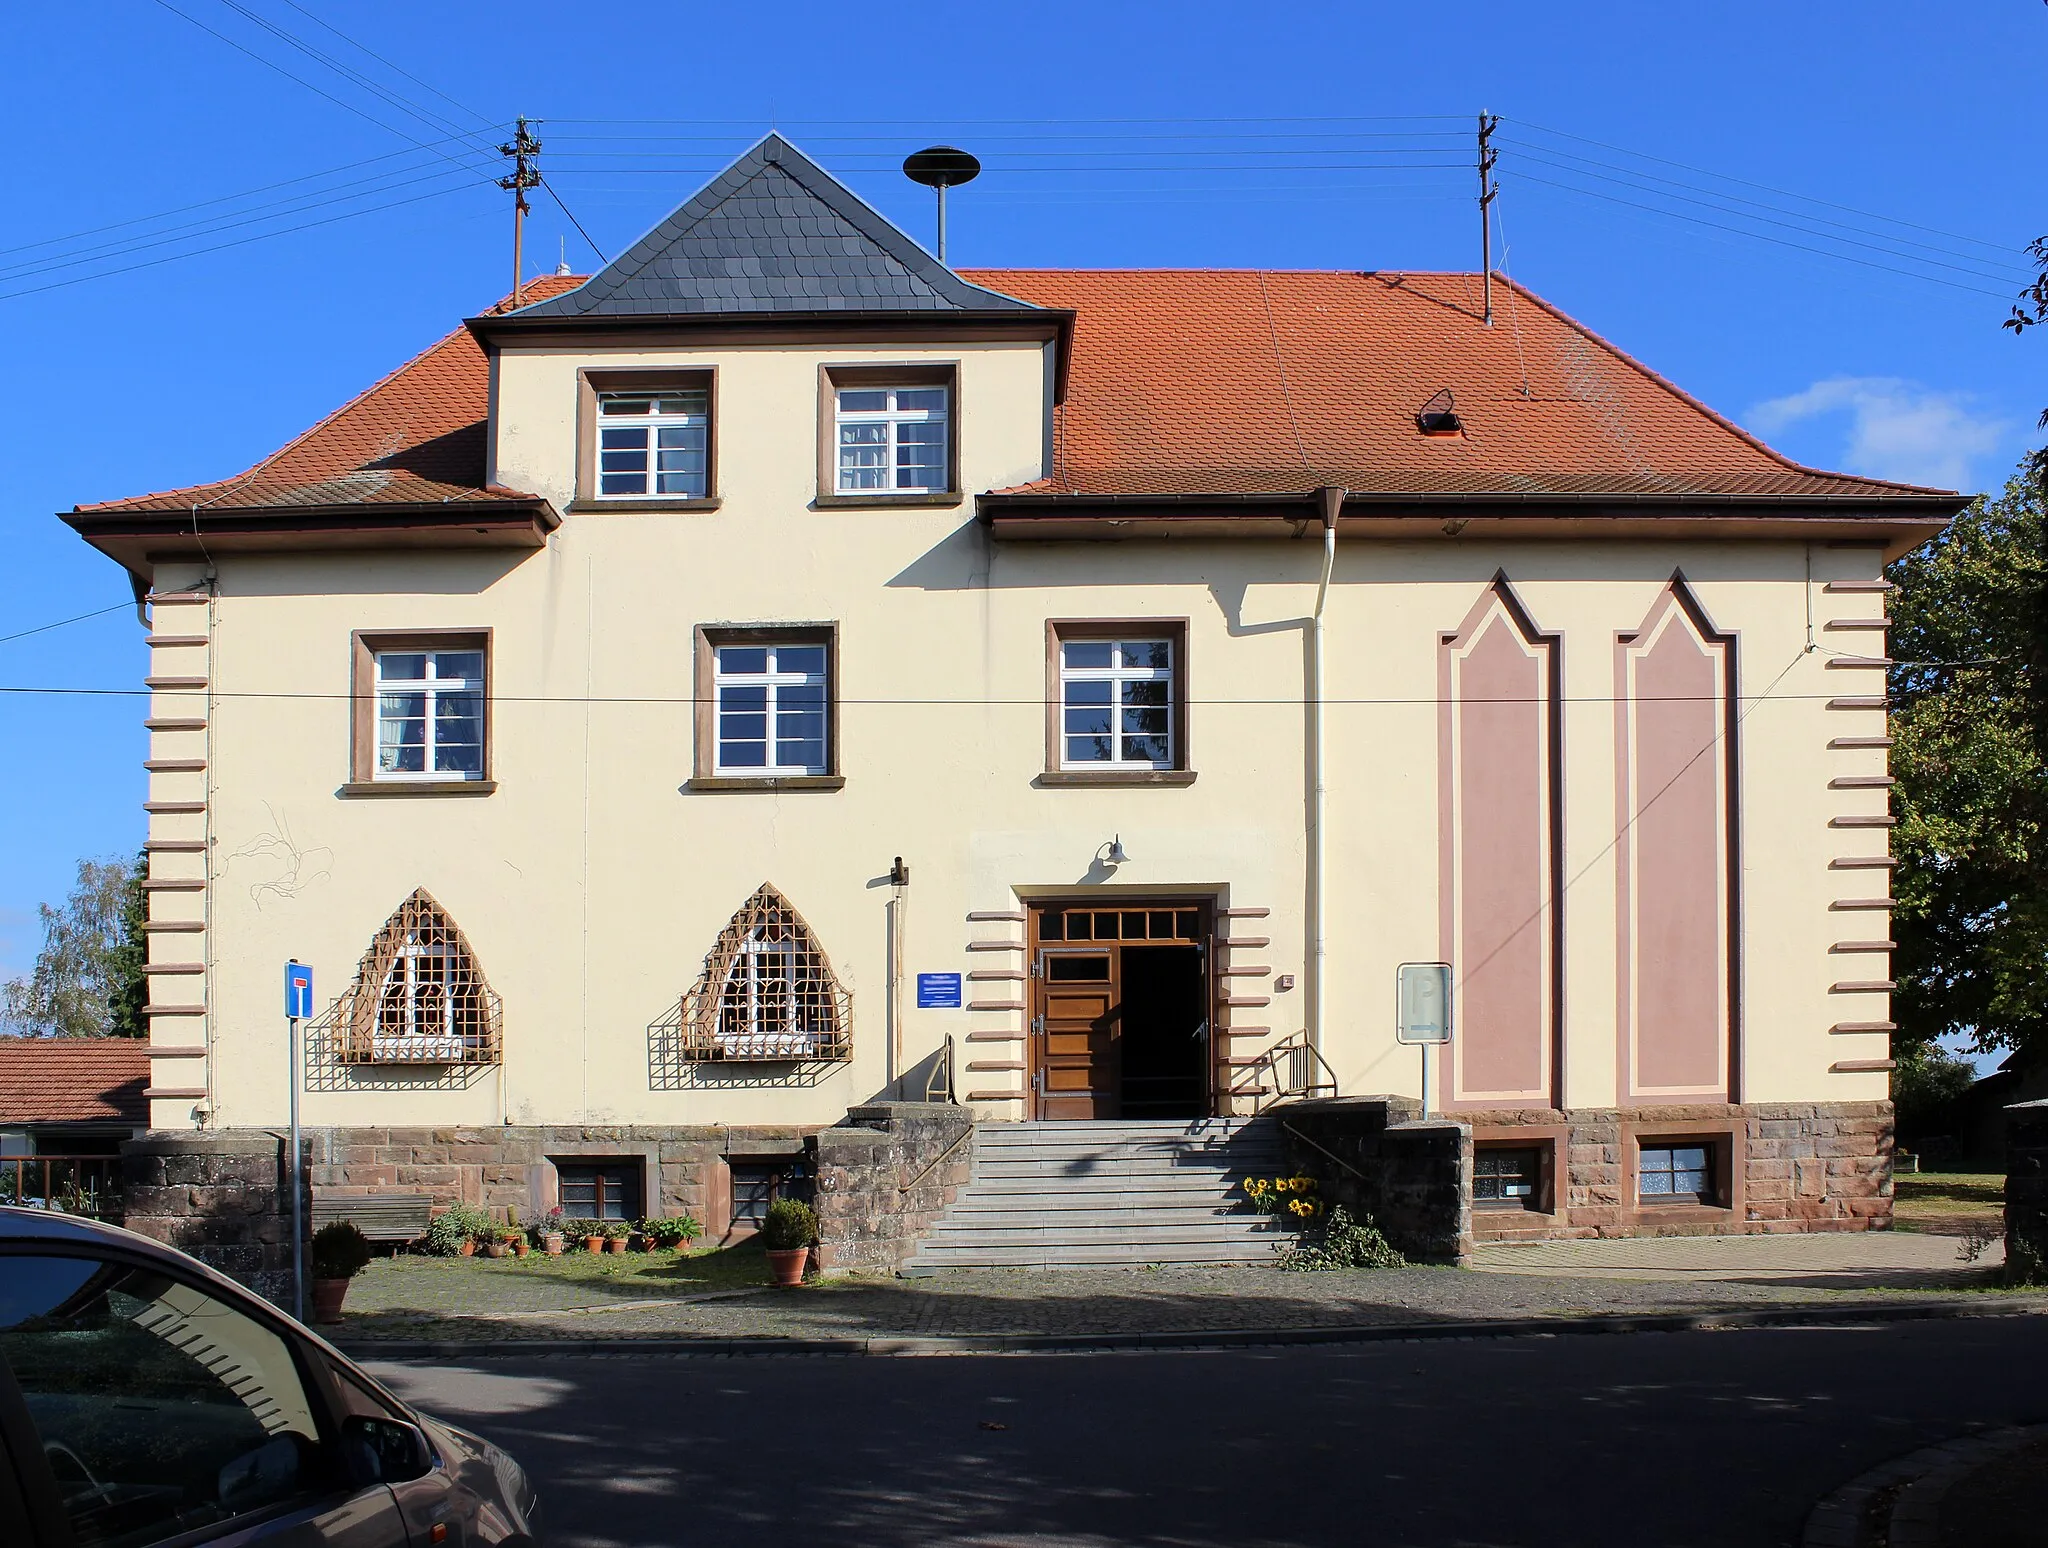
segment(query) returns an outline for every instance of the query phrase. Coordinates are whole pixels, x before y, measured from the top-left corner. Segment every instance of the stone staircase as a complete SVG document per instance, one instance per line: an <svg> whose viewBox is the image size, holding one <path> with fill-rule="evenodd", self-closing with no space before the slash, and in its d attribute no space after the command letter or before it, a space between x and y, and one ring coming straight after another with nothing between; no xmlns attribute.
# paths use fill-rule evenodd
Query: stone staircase
<svg viewBox="0 0 2048 1548"><path fill-rule="evenodd" d="M1032 1268L1266 1262L1284 1237L1273 1220L1250 1209L1236 1185L1246 1176L1273 1176L1284 1168L1278 1131L1271 1118L1191 1120L1002 1122L977 1125L971 1178L902 1270L911 1276L944 1268L1017 1267Z"/></svg>

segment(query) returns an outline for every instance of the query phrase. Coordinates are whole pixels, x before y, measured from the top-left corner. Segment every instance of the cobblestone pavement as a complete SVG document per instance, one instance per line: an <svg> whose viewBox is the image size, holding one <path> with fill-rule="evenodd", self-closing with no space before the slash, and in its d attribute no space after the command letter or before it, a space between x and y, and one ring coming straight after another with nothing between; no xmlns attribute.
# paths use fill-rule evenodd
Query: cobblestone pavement
<svg viewBox="0 0 2048 1548"><path fill-rule="evenodd" d="M1828 1232L1804 1234L1604 1239L1485 1245L1476 1250L1470 1266L1483 1272L1724 1284L1733 1281L1794 1282L1855 1288L1928 1288L1971 1283L2004 1263L2003 1241L1988 1240L1972 1248L1956 1237L1892 1232Z"/></svg>
<svg viewBox="0 0 2048 1548"><path fill-rule="evenodd" d="M586 1283L564 1285L492 1275L456 1260L426 1295L416 1274L407 1276L402 1299L384 1293L374 1269L352 1288L343 1339L474 1340L637 1337L834 1338L891 1335L1082 1335L1179 1331L1285 1329L1849 1304L1927 1290L1929 1276L1875 1290L1779 1281L1596 1278L1570 1274L1485 1272L1443 1268L1292 1274L1265 1267L954 1271L916 1280L844 1278L781 1292L764 1289L654 1298L635 1288L608 1296ZM1951 1288L1990 1288L1991 1273L1977 1270L1939 1276Z"/></svg>

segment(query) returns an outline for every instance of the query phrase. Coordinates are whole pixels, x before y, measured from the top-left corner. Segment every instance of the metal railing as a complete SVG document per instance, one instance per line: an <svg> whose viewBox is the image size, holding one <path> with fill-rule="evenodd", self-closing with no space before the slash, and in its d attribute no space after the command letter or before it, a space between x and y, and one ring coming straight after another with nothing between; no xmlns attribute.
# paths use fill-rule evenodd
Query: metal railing
<svg viewBox="0 0 2048 1548"><path fill-rule="evenodd" d="M955 1084L955 1039L953 1034L947 1033L943 1045L926 1077L924 1096L926 1102L957 1103Z"/></svg>
<svg viewBox="0 0 2048 1548"><path fill-rule="evenodd" d="M1270 1102L1277 1103L1288 1098L1338 1094L1338 1083L1334 1071L1308 1040L1305 1032L1298 1032L1259 1053L1254 1062L1243 1067L1228 1089L1231 1098L1250 1097L1255 1116Z"/></svg>
<svg viewBox="0 0 2048 1548"><path fill-rule="evenodd" d="M118 1223L122 1217L121 1156L52 1155L0 1158L0 1205L40 1208Z"/></svg>

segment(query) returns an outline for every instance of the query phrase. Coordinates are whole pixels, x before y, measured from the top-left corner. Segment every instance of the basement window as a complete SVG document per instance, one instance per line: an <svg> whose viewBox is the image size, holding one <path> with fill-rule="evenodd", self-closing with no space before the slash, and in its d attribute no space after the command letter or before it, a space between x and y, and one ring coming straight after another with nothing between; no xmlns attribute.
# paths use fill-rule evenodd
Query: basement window
<svg viewBox="0 0 2048 1548"><path fill-rule="evenodd" d="M1473 1202L1479 1208L1539 1210L1542 1206L1542 1151L1539 1147L1483 1145L1475 1148Z"/></svg>
<svg viewBox="0 0 2048 1548"><path fill-rule="evenodd" d="M1699 1139L1674 1142L1645 1143L1639 1149L1638 1196L1642 1205L1671 1204L1717 1204L1718 1198L1716 1186L1715 1145Z"/></svg>

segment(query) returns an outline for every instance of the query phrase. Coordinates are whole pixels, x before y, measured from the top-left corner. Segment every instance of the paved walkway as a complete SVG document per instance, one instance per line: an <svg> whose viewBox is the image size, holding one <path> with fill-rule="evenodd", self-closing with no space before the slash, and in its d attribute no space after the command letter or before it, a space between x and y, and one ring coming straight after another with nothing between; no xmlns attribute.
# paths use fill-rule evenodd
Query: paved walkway
<svg viewBox="0 0 2048 1548"><path fill-rule="evenodd" d="M1848 1288L1928 1288L1977 1282L2004 1262L2003 1241L1992 1241L1972 1255L1970 1245L1955 1237L1892 1232L1845 1232L1804 1234L1608 1239L1486 1245L1476 1250L1470 1267L1485 1273L1708 1284L1779 1283Z"/></svg>

